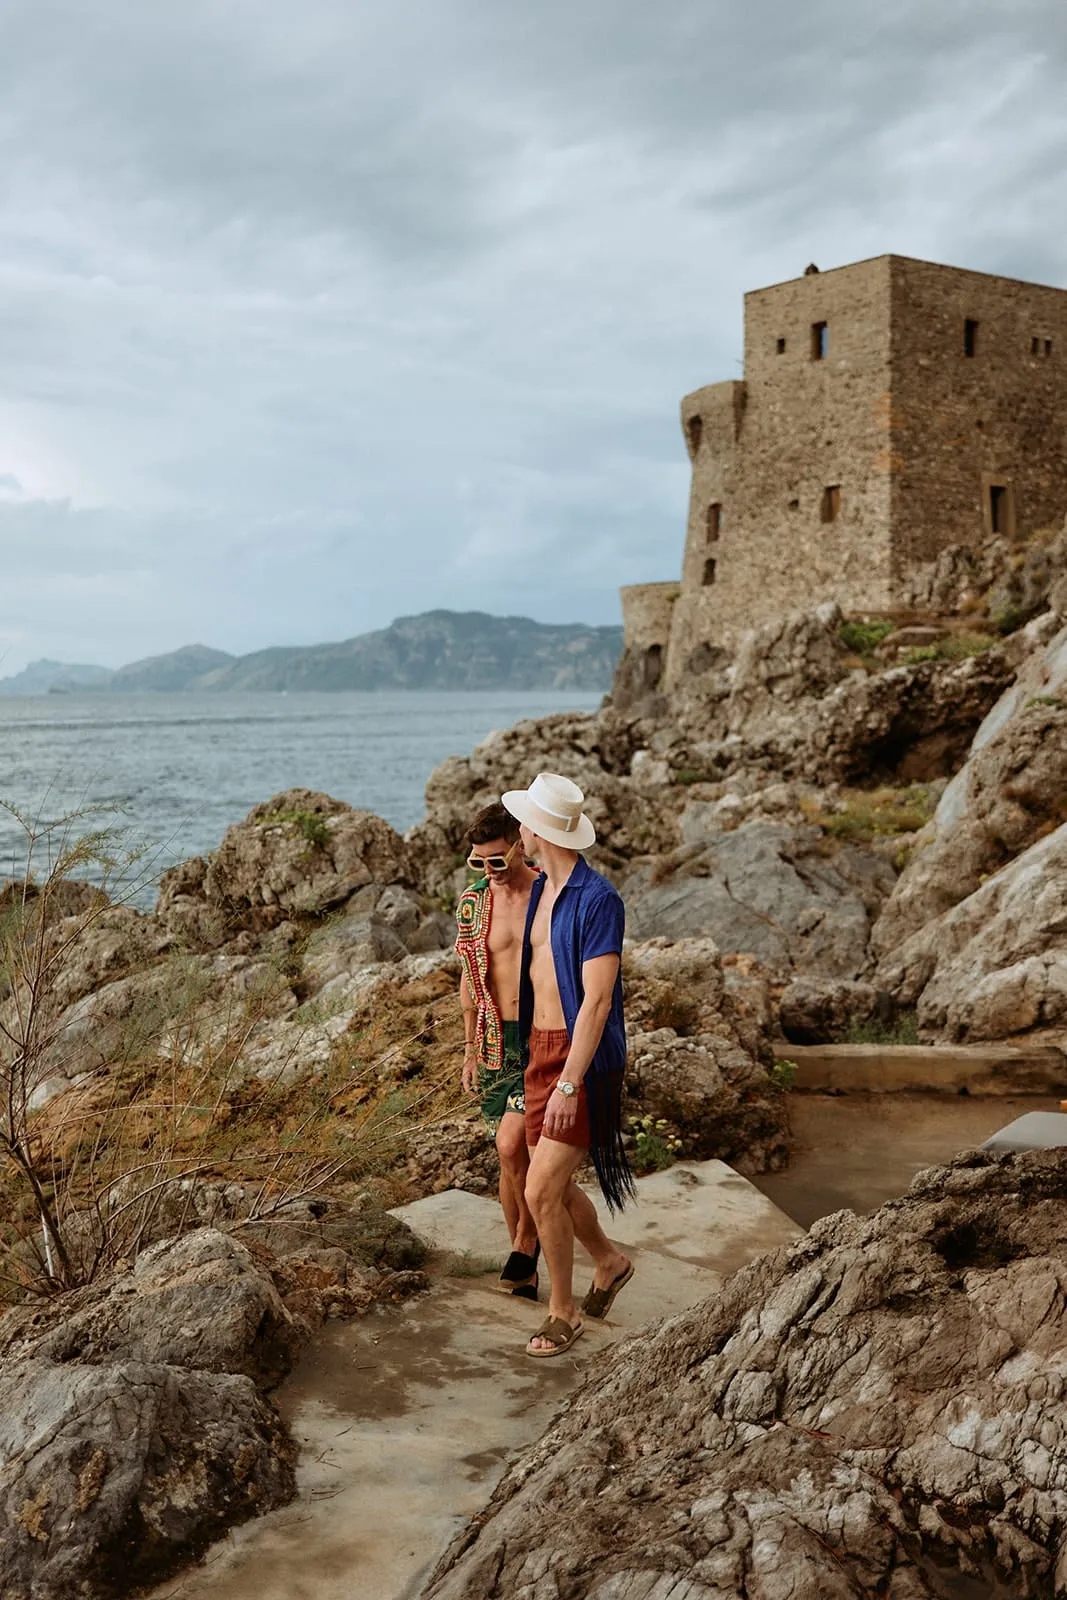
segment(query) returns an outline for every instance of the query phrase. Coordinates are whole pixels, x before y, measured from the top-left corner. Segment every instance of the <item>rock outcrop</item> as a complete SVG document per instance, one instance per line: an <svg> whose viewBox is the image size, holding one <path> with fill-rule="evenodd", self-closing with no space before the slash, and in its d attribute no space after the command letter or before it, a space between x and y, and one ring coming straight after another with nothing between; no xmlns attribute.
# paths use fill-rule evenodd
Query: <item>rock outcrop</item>
<svg viewBox="0 0 1067 1600"><path fill-rule="evenodd" d="M297 1331L269 1276L239 1244L208 1229L149 1252L105 1293L86 1292L72 1315L41 1331L30 1314L12 1313L0 1323L4 1368L0 1397L0 1590L49 1600L97 1600L162 1575L235 1524L285 1502L292 1495L294 1452L282 1424L256 1383L275 1382L289 1367Z"/></svg>
<svg viewBox="0 0 1067 1600"><path fill-rule="evenodd" d="M876 981L905 1005L916 1005L919 1023L927 1036L962 1041L1001 1039L1038 1030L1056 1029L1062 1039L1067 1022L1067 827L1065 823L1002 869L959 904L924 926L881 960Z"/></svg>
<svg viewBox="0 0 1067 1600"><path fill-rule="evenodd" d="M933 819L917 838L910 862L885 907L873 934L872 945L875 955L884 956L905 939L975 891L984 879L1020 854L1045 833L1067 819L1067 627L1048 635L1055 621L1044 616L1028 629L1036 645L1011 688L1001 697L980 726L965 763L946 788Z"/></svg>
<svg viewBox="0 0 1067 1600"><path fill-rule="evenodd" d="M740 1594L794 1600L879 1596L897 1600L938 1600L950 1594L1048 1595L1061 1588L1067 1553L1067 1443L1059 1408L1067 1376L1067 1154L1055 1152L1000 1159L973 1156L919 1176L907 1196L863 1220L841 1212L816 1224L803 1241L750 1264L700 1307L633 1339L603 1359L545 1436L512 1465L485 1511L458 1537L425 1590L426 1600L487 1600L504 1595L552 1600L727 1600Z"/></svg>
<svg viewBox="0 0 1067 1600"><path fill-rule="evenodd" d="M354 1208L292 1204L271 1221L249 1225L248 1245L214 1227L202 1228L144 1249L130 1270L39 1307L18 1306L0 1321L0 1592L49 1600L105 1600L165 1575L234 1525L286 1502L294 1491L295 1448L267 1396L287 1372L310 1327L422 1286L423 1248L406 1227L368 1199Z"/></svg>
<svg viewBox="0 0 1067 1600"><path fill-rule="evenodd" d="M785 973L818 971L837 977L855 977L865 964L870 927L896 878L892 868L882 857L848 844L830 845L819 828L753 820L711 836L707 843L697 840L626 874L620 887L628 908L628 927L637 939L661 936L677 938L708 933L724 951L752 953L769 966Z"/></svg>

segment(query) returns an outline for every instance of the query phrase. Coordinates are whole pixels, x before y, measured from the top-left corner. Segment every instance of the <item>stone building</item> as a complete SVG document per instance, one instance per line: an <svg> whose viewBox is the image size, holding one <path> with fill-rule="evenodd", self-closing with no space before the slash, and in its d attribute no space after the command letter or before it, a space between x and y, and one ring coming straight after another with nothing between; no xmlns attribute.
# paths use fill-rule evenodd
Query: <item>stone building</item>
<svg viewBox="0 0 1067 1600"><path fill-rule="evenodd" d="M1013 539L1062 521L1067 510L1067 291L890 255L753 291L745 296L744 378L703 387L682 400L682 427L693 470L682 583L639 585L622 591L629 669L634 688L669 687L711 647L730 645L741 631L775 616L833 599L849 613L888 614L905 606L909 581L947 545L976 544L993 533Z"/></svg>

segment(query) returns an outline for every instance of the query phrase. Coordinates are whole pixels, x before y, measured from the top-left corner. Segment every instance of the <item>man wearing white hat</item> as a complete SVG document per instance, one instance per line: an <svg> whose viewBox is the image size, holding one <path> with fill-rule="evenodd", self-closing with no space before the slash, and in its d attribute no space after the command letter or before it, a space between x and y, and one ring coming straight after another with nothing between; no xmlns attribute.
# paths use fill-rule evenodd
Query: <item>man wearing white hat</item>
<svg viewBox="0 0 1067 1600"><path fill-rule="evenodd" d="M594 1280L580 1308L583 1315L602 1319L633 1272L633 1264L603 1233L593 1203L573 1180L586 1155L591 1155L599 1183L611 1210L620 1209L635 1189L621 1140L621 1093L626 1054L621 975L624 908L616 889L578 855L595 842L595 828L583 811L584 795L577 785L559 774L540 773L528 790L504 793L501 803L519 822L524 853L542 868L531 892L526 921L519 998L519 1029L527 1060L525 1079L526 1137L532 1153L526 1193L551 1278L549 1317L527 1345L528 1355L547 1358L564 1352L584 1329L573 1295L573 1252L575 1235L594 1259Z"/></svg>

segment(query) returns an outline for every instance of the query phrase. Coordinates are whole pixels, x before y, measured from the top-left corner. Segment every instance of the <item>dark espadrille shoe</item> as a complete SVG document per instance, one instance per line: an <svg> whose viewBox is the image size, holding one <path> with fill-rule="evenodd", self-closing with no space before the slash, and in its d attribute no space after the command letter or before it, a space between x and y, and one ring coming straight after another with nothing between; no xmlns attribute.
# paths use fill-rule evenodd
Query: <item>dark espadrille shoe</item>
<svg viewBox="0 0 1067 1600"><path fill-rule="evenodd" d="M537 1264L541 1248L538 1242L532 1255L519 1251L512 1251L507 1260L498 1280L498 1285L503 1292L511 1294L534 1287L536 1291L537 1277Z"/></svg>

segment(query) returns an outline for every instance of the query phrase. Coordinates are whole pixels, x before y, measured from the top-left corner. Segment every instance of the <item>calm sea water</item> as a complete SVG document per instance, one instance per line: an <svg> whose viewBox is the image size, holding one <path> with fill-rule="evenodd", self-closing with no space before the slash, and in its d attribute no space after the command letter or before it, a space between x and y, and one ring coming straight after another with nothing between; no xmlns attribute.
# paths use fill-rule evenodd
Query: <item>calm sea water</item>
<svg viewBox="0 0 1067 1600"><path fill-rule="evenodd" d="M256 804L285 789L302 785L377 813L402 831L424 816L424 787L433 767L448 756L466 754L489 733L525 718L567 709L595 710L599 696L546 691L527 694L389 691L380 693L102 696L86 694L0 699L0 799L47 818L89 804L119 805L134 835L158 848L157 869L216 847L226 829ZM0 810L0 879L24 870L24 838L10 817ZM147 889L137 899L150 904L154 893Z"/></svg>

